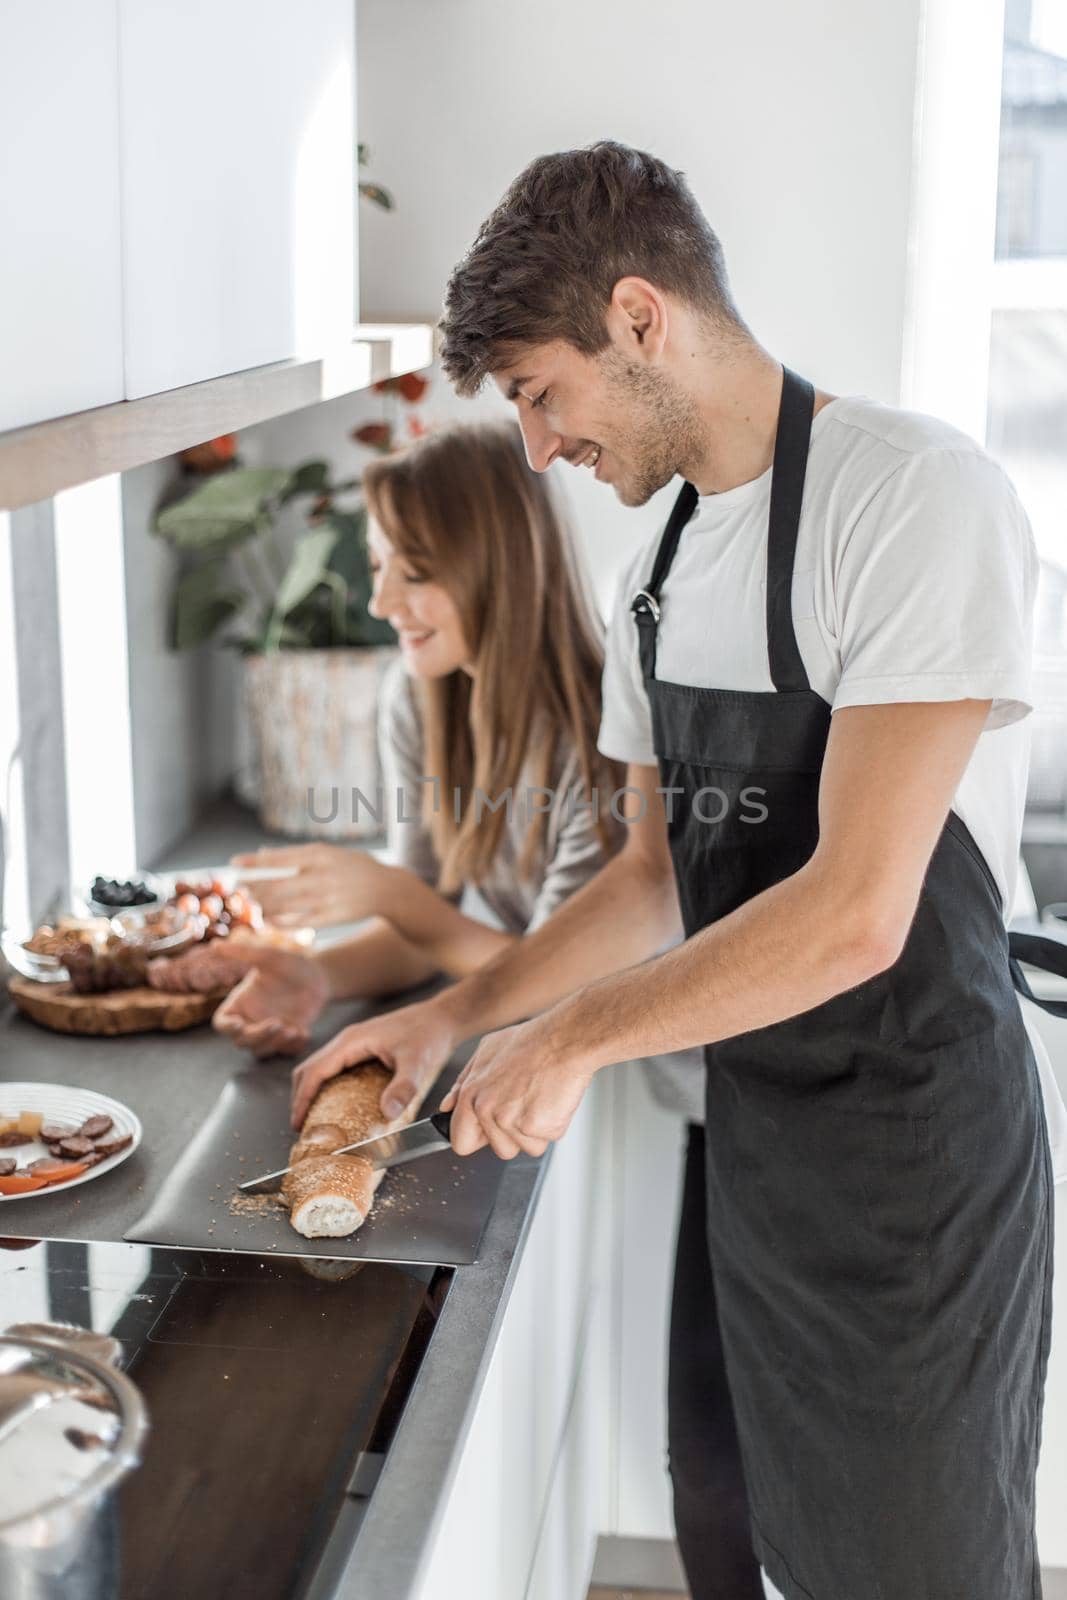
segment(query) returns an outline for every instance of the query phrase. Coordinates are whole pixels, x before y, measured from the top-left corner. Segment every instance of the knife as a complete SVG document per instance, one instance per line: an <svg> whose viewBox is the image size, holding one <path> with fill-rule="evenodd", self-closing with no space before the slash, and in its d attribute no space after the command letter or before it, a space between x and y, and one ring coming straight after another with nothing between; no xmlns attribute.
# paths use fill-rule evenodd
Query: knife
<svg viewBox="0 0 1067 1600"><path fill-rule="evenodd" d="M323 1155L359 1154L375 1168L389 1168L450 1147L451 1112L439 1112L394 1131L371 1139L357 1142ZM280 1189L282 1180L293 1168L286 1168L244 1181L238 1185L240 1191L252 1194L273 1193Z"/></svg>

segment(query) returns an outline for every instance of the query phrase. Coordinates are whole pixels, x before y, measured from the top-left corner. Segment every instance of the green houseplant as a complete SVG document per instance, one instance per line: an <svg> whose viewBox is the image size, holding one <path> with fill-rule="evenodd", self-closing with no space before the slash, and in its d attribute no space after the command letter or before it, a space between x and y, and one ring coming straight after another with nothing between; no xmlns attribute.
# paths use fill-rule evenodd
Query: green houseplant
<svg viewBox="0 0 1067 1600"><path fill-rule="evenodd" d="M172 643L178 650L196 646L232 624L237 628L226 641L242 651L268 653L283 648L363 648L392 642L392 630L367 612L371 586L366 544L366 511L361 504L343 510L338 498L358 487L359 479L331 483L327 462L312 459L294 469L236 466L210 475L190 493L164 507L157 516L154 529L182 554L183 562L174 593ZM279 548L275 524L285 505L303 500L308 526L286 558Z"/></svg>
<svg viewBox="0 0 1067 1600"><path fill-rule="evenodd" d="M359 498L360 478L335 478L324 460L309 460L294 468L241 466L234 436L226 436L185 453L183 490L158 511L153 531L172 545L180 559L172 606L171 644L188 650L215 638L241 653L241 748L234 782L239 797L259 808L265 827L295 837L356 837L377 832L382 824L376 733L376 708L380 679L397 653L390 626L368 612L372 584L366 541L366 510ZM409 374L379 384L394 415L354 430L352 438L363 447L386 453L395 447L399 407L413 407L428 388L425 378ZM305 529L283 551L277 523L292 508L303 512ZM406 432L415 437L424 427L413 409L406 416Z"/></svg>

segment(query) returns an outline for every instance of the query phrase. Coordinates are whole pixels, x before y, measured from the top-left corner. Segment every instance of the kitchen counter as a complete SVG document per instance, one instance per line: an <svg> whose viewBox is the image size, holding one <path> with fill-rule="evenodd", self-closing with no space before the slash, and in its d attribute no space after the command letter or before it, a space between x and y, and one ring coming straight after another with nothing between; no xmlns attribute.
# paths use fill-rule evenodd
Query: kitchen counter
<svg viewBox="0 0 1067 1600"><path fill-rule="evenodd" d="M370 1499L347 1501L305 1600L402 1600L416 1592L493 1350L549 1160L521 1158L509 1164L483 1236L477 1265L458 1267ZM231 1074L247 1059L205 1026L180 1034L143 1034L110 1040L54 1034L19 1016L6 998L0 1004L0 1064L6 1079L63 1082L101 1089L130 1105L142 1120L145 1135L140 1148L105 1180L82 1185L72 1197L74 1217L57 1228L55 1200L19 1200L18 1230L78 1240L115 1242L143 1211L154 1182L174 1165ZM369 1011L365 1005L345 1003L330 1007L315 1029L314 1045ZM290 1063L272 1062L263 1071L288 1073Z"/></svg>

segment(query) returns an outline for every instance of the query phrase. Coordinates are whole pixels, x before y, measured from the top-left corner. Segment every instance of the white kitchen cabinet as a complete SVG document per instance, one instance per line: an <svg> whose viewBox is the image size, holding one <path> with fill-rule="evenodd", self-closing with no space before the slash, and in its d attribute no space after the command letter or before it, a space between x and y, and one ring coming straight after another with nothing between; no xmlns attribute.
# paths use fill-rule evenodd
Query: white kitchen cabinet
<svg viewBox="0 0 1067 1600"><path fill-rule="evenodd" d="M117 95L117 0L6 0L0 15L0 215L4 247L0 251L0 432L123 398L120 218Z"/></svg>
<svg viewBox="0 0 1067 1600"><path fill-rule="evenodd" d="M610 1183L614 1086L608 1073L597 1076L565 1139L555 1148L477 1408L417 1600L455 1600L459 1572L464 1600L584 1600L599 1535L607 1522L611 1433L610 1392L612 1187Z"/></svg>
<svg viewBox="0 0 1067 1600"><path fill-rule="evenodd" d="M686 1125L680 1115L664 1110L653 1098L639 1062L618 1069L614 1180L616 1187L615 1261L618 1375L616 1436L611 1527L603 1530L623 1537L673 1540L674 1534L670 1481L667 1469L667 1362L670 1300Z"/></svg>
<svg viewBox="0 0 1067 1600"><path fill-rule="evenodd" d="M637 1063L598 1073L566 1137L556 1147L418 1600L453 1600L457 1571L462 1571L464 1600L584 1600L599 1535L674 1538L666 1464L666 1332L683 1130L680 1119L656 1107Z"/></svg>
<svg viewBox="0 0 1067 1600"><path fill-rule="evenodd" d="M349 338L355 318L355 53L353 0L229 0L222 6L203 0L119 0L124 293L125 393L134 398L247 368L335 347Z"/></svg>

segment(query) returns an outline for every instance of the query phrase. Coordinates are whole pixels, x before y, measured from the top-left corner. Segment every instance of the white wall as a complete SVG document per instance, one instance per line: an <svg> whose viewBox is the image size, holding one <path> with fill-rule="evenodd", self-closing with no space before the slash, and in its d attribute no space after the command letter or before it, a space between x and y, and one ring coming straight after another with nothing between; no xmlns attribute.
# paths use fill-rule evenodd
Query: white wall
<svg viewBox="0 0 1067 1600"><path fill-rule="evenodd" d="M20 749L20 719L18 665L15 640L14 571L10 514L0 511L0 926L28 924L30 918L28 852L26 836L23 760Z"/></svg>
<svg viewBox="0 0 1067 1600"><path fill-rule="evenodd" d="M170 646L172 607L180 559L171 544L151 532L154 516L177 471L173 459L149 463L122 476L123 551L128 634L131 747L137 862L148 866L187 832L208 804L228 787L235 765L238 656L215 642L177 653Z"/></svg>
<svg viewBox="0 0 1067 1600"><path fill-rule="evenodd" d="M753 6L725 0L671 0L655 9L637 0L543 0L534 10L516 0L358 0L357 48L360 137L372 147L374 176L393 190L398 210L386 215L365 207L361 219L361 302L366 314L438 315L447 276L514 175L537 154L610 136L642 146L686 171L694 191L723 240L736 297L751 327L769 348L827 389L898 400L903 357L920 0L822 0L803 6L784 0ZM663 520L670 490L636 513L622 510L605 487L561 467L601 599L608 600L618 568ZM496 401L452 402L460 416ZM441 381L434 406L450 411Z"/></svg>
<svg viewBox="0 0 1067 1600"><path fill-rule="evenodd" d="M716 0L670 0L655 11L641 0L542 0L535 10L516 0L358 0L359 130L374 152L374 173L395 190L397 215L363 215L362 301L367 310L435 310L447 274L511 179L536 154L610 136L644 147L685 170L725 247L740 308L770 347L825 386L895 398L900 373L917 43L917 0L899 0L893 5L826 0L803 6L784 0L754 6Z"/></svg>

